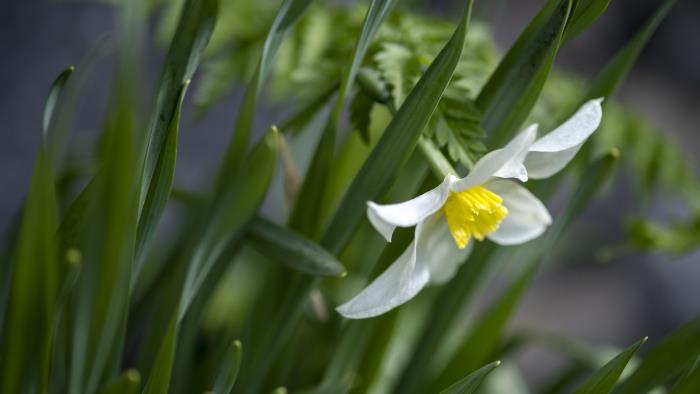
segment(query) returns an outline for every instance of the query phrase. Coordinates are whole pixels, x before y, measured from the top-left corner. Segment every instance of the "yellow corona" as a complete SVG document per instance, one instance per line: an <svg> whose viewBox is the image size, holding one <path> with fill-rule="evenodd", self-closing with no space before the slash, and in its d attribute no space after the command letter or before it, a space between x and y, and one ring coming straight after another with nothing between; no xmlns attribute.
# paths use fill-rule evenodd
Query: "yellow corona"
<svg viewBox="0 0 700 394"><path fill-rule="evenodd" d="M443 208L452 235L458 247L462 249L467 246L472 236L481 242L486 236L497 230L501 222L508 214L508 210L503 204L503 198L482 186L475 186L460 192L451 192Z"/></svg>

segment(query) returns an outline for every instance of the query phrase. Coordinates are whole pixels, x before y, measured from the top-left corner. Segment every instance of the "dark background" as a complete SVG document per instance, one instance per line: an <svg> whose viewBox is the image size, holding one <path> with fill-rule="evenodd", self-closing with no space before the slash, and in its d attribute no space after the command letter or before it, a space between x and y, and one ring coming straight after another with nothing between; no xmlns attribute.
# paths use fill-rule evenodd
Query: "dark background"
<svg viewBox="0 0 700 394"><path fill-rule="evenodd" d="M594 343L624 346L648 334L654 343L672 329L700 313L700 255L696 253L682 257L656 256L634 256L603 264L595 262L591 252L544 272L529 291L516 317L514 327L539 327ZM20 205L28 184L39 139L43 107L49 86L58 73L69 65L81 66L100 38L114 29L114 11L109 5L92 2L24 0L4 2L0 18L0 168L0 229L4 230ZM680 143L700 170L698 127L700 116L700 1L681 0L661 25L618 95L620 100L643 113ZM560 52L558 63L561 68L591 77L634 34L660 2L649 0L613 0L606 14L588 31ZM176 182L187 185L201 184L220 155L233 121L238 97L234 93L214 108L203 120L196 122L187 113L183 124ZM81 100L72 143L90 145L101 122L111 80L110 59L103 59L96 64L85 95ZM619 239L621 214L632 195L622 182L586 213L584 223L577 234L584 240ZM502 1L486 16L495 22L495 35L501 47L506 49L545 1L541 0ZM520 356L528 381L541 383L559 364L560 359L545 351L531 350ZM151 43L149 50L150 61L141 77L147 88L153 85L158 76L160 53ZM430 7L443 14L462 7L460 1L430 2ZM656 204L659 215L682 211L674 202L661 200Z"/></svg>

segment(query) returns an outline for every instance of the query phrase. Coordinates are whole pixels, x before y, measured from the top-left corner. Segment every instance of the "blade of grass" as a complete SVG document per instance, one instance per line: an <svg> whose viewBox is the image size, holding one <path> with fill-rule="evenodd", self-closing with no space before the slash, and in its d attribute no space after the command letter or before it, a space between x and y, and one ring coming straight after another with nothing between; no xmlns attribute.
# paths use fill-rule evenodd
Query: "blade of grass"
<svg viewBox="0 0 700 394"><path fill-rule="evenodd" d="M344 74L335 103L316 149L290 219L290 226L309 236L315 238L318 234L320 225L316 211L323 204L329 175L334 157L337 128L343 111L350 87L353 83L371 42L385 18L398 1L394 0L372 0L364 20L364 24L354 50L350 66Z"/></svg>
<svg viewBox="0 0 700 394"><path fill-rule="evenodd" d="M440 394L470 394L475 393L480 386L491 371L500 366L500 361L495 361L471 373L462 379L440 392Z"/></svg>
<svg viewBox="0 0 700 394"><path fill-rule="evenodd" d="M616 388L615 393L621 394L646 392L661 384L665 383L681 374L684 368L694 361L700 352L700 319L695 319L669 334L642 359L641 363L634 373L625 380Z"/></svg>
<svg viewBox="0 0 700 394"><path fill-rule="evenodd" d="M596 371L576 390L575 394L606 394L611 392L617 381L632 357L643 344L649 339L645 337L631 346L608 362L602 367Z"/></svg>
<svg viewBox="0 0 700 394"><path fill-rule="evenodd" d="M235 173L244 157L249 144L259 92L272 66L276 54L285 37L303 14L311 3L311 0L284 0L281 5L265 40L259 62L251 82L247 88L239 110L233 136L225 154L215 189L218 190L222 188L228 174Z"/></svg>
<svg viewBox="0 0 700 394"><path fill-rule="evenodd" d="M236 381L241 362L242 354L242 349L240 341L235 340L230 345L226 352L220 368L219 373L215 381L213 388L213 392L223 394L227 394L231 392Z"/></svg>
<svg viewBox="0 0 700 394"><path fill-rule="evenodd" d="M572 9L571 17L569 18L562 42L565 43L575 38L604 13L608 6L611 0L576 0Z"/></svg>
<svg viewBox="0 0 700 394"><path fill-rule="evenodd" d="M541 92L557 53L570 12L572 4L571 0L550 0L531 22L506 54L477 97L476 105L482 112L481 126L486 131L490 147L502 146L515 133L529 114Z"/></svg>
<svg viewBox="0 0 700 394"><path fill-rule="evenodd" d="M341 277L345 276L347 271L335 257L316 243L290 229L278 225L258 216L252 223L248 237L250 244L260 253L275 261L288 266L293 269L302 273L317 276L328 276Z"/></svg>

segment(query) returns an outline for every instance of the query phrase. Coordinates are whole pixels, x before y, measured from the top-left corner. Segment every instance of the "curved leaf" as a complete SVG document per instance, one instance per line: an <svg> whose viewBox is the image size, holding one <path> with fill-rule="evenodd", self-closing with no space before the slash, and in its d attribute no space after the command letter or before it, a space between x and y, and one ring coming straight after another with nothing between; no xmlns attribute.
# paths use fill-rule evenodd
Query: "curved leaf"
<svg viewBox="0 0 700 394"><path fill-rule="evenodd" d="M645 337L631 346L608 362L591 376L576 390L575 394L606 394L611 391L630 360L637 351L649 338Z"/></svg>

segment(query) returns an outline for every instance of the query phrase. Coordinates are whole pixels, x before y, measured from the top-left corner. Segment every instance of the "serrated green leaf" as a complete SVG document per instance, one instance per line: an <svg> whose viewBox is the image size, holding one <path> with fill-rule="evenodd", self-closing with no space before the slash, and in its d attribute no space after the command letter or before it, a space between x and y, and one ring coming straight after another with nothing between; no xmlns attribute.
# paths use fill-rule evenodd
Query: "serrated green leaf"
<svg viewBox="0 0 700 394"><path fill-rule="evenodd" d="M602 97L611 97L628 72L632 67L644 47L658 26L668 13L675 3L675 0L665 0L661 5L653 16L625 47L618 52L612 60L608 63L603 71L591 82L587 96L591 98Z"/></svg>
<svg viewBox="0 0 700 394"><path fill-rule="evenodd" d="M488 374L501 364L499 360L486 365L468 375L447 388L441 391L440 394L470 394L475 393Z"/></svg>
<svg viewBox="0 0 700 394"><path fill-rule="evenodd" d="M213 387L213 392L220 394L229 394L232 390L236 381L241 362L242 354L242 347L240 341L236 340L229 345L226 351Z"/></svg>
<svg viewBox="0 0 700 394"><path fill-rule="evenodd" d="M100 391L100 394L138 394L141 387L141 375L136 369L129 369L113 381L104 386Z"/></svg>
<svg viewBox="0 0 700 394"><path fill-rule="evenodd" d="M311 275L320 276L330 276L341 277L345 275L346 271L342 264L332 255L316 243L290 229L283 227L258 216L251 224L248 239L253 247L260 253L279 263L283 264L297 271Z"/></svg>
<svg viewBox="0 0 700 394"><path fill-rule="evenodd" d="M628 394L646 392L661 384L665 383L681 374L684 369L697 358L700 353L700 319L694 319L668 335L643 358L639 366L632 375L621 383L614 392L618 394Z"/></svg>
<svg viewBox="0 0 700 394"><path fill-rule="evenodd" d="M449 82L461 55L467 31L472 2L469 0L459 25L450 39L403 103L355 178L342 200L325 233L322 243L332 253L340 252L364 216L366 201L378 198L386 190L401 166L408 159Z"/></svg>
<svg viewBox="0 0 700 394"><path fill-rule="evenodd" d="M571 0L550 0L531 22L506 54L480 93L476 101L477 106L483 113L481 124L489 139L490 146L495 147L503 145L518 129L529 114L541 92L559 47L564 29L571 10Z"/></svg>
<svg viewBox="0 0 700 394"><path fill-rule="evenodd" d="M576 390L575 394L605 394L610 393L630 360L640 347L649 339L646 337L632 345L612 359L602 367L596 371Z"/></svg>

